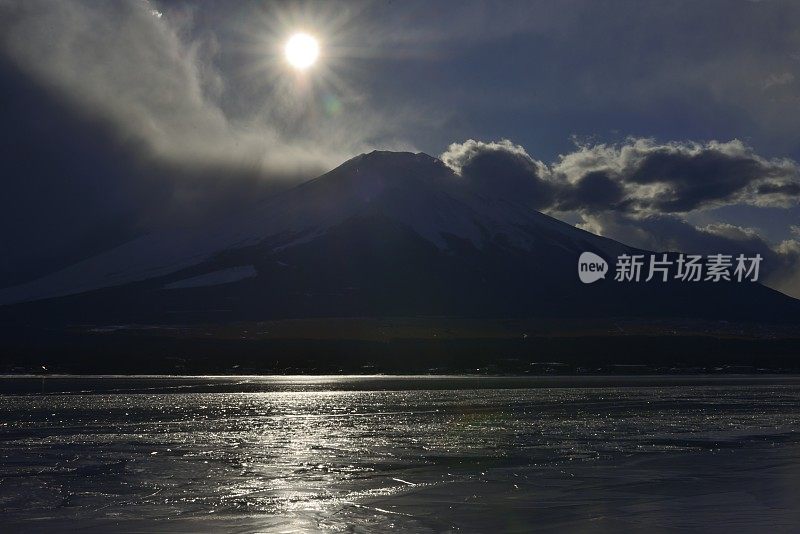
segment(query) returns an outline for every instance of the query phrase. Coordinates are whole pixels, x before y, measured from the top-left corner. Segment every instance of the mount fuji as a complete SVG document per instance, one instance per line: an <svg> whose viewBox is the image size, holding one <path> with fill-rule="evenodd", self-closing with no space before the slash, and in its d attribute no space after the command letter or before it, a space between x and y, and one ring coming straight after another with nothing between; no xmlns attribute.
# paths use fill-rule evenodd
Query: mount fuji
<svg viewBox="0 0 800 534"><path fill-rule="evenodd" d="M222 221L147 235L34 281L0 290L0 312L5 318L33 317L78 324L127 323L160 324L206 323L274 319L326 317L615 317L793 321L800 317L800 302L756 283L728 284L662 282L621 284L608 279L586 286L577 277L577 261L582 252L592 252L610 261L624 253L643 253L621 243L586 232L534 210L521 198L477 188L437 159L422 153L371 152L352 159L324 175L273 196L249 210Z"/></svg>

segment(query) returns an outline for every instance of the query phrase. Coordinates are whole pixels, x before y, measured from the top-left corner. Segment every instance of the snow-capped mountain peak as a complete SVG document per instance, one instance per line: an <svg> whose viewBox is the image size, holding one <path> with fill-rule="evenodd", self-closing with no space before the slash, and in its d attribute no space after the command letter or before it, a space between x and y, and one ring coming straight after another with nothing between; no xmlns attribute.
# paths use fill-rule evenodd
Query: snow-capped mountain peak
<svg viewBox="0 0 800 534"><path fill-rule="evenodd" d="M144 236L32 282L0 290L0 305L74 294L166 276L206 262L223 252L261 245L267 247L266 253L279 253L312 241L350 220L380 217L406 228L444 252L456 242L469 243L479 251L495 241L534 254L543 243L574 252L590 249L613 255L626 248L616 242L590 234L537 212L512 198L489 197L474 189L441 161L426 154L377 151L355 157L324 175L277 194L253 209L224 221L196 227L162 231Z"/></svg>

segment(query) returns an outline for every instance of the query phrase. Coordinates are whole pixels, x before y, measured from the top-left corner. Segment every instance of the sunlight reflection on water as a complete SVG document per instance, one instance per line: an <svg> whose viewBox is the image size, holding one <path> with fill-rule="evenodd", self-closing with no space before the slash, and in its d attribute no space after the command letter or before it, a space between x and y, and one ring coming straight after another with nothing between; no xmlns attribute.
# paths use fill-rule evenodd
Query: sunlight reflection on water
<svg viewBox="0 0 800 534"><path fill-rule="evenodd" d="M371 498L446 484L453 485L540 466L634 454L746 446L747 441L789 439L800 422L800 386L787 384L511 388L501 389L503 382L489 382L493 389L441 389L442 383L426 382L434 388L418 389L419 378L406 390L394 387L403 379L393 379L392 389L354 390L360 383L338 377L273 378L267 391L253 391L253 379L198 379L193 385L170 379L105 379L102 389L84 379L64 380L63 391L79 389L80 394L4 395L0 407L1 464L0 469L0 509L6 517L121 518L270 514L304 524L310 515L321 514L330 522L332 515L347 507L367 506Z"/></svg>

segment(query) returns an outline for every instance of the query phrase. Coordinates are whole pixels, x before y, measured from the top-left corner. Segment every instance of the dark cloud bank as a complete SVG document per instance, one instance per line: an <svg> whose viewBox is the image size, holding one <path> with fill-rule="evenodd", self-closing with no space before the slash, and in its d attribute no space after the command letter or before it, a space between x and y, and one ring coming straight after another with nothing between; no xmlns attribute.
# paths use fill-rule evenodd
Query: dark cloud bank
<svg viewBox="0 0 800 534"><path fill-rule="evenodd" d="M685 142L658 143L649 139L630 139L622 144L581 146L548 165L531 157L524 148L506 140L488 143L472 140L451 145L441 158L456 172L486 193L525 201L532 207L566 220L573 220L581 228L645 249L694 253L762 253L768 285L800 297L800 242L789 238L777 244L768 242L755 229L717 222L699 226L688 221L692 216L725 206L745 206L789 208L800 204L800 167L793 160L761 157L741 141L695 143Z"/></svg>

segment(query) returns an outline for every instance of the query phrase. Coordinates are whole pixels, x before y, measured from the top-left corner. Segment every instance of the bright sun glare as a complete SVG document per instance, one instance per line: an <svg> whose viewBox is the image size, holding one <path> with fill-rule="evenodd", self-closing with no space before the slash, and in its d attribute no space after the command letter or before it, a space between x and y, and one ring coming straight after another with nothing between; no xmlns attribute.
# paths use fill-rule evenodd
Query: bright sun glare
<svg viewBox="0 0 800 534"><path fill-rule="evenodd" d="M319 45L317 40L313 37L305 33L297 33L292 36L285 45L285 56L290 65L299 70L303 70L309 67L315 63L319 55Z"/></svg>

